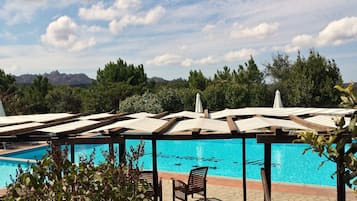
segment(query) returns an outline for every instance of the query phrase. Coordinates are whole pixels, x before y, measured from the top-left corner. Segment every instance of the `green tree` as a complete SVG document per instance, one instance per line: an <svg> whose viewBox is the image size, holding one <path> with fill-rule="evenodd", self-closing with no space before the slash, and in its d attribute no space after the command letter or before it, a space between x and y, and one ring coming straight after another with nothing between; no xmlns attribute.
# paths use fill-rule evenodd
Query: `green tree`
<svg viewBox="0 0 357 201"><path fill-rule="evenodd" d="M20 93L21 93L22 97L21 98L21 104L23 105L24 109L24 113L28 114L41 113L47 113L49 110L48 105L45 98L48 93L51 89L52 87L49 83L47 78L43 76L37 76L34 80L32 85L28 87L23 87Z"/></svg>
<svg viewBox="0 0 357 201"><path fill-rule="evenodd" d="M144 68L142 64L137 66L135 66L132 64L128 64L123 60L119 58L116 63L112 62L107 63L102 71L99 67L97 74L97 81L98 83L119 82L125 82L131 85L134 85L145 84L147 80L147 77L144 71Z"/></svg>
<svg viewBox="0 0 357 201"><path fill-rule="evenodd" d="M177 89L167 88L168 87L163 87L158 91L157 95L161 105L164 111L167 111L171 113L176 112L182 111L184 109L184 105L183 101L180 96Z"/></svg>
<svg viewBox="0 0 357 201"><path fill-rule="evenodd" d="M290 92L290 91L287 84L290 78L290 75L292 67L291 61L289 59L289 55L279 53L271 59L273 59L273 62L265 65L265 73L266 79L272 83L268 85L267 88L267 100L270 100L270 103L273 104L274 95L276 90L279 90L282 95L281 98L285 106L290 106L288 103L288 96Z"/></svg>
<svg viewBox="0 0 357 201"><path fill-rule="evenodd" d="M122 112L136 113L141 112L158 113L163 112L163 108L162 108L158 97L154 94L147 92L146 92L142 95L134 95L132 96L127 98L120 103L119 107L119 111Z"/></svg>
<svg viewBox="0 0 357 201"><path fill-rule="evenodd" d="M202 70L196 71L197 70L193 70L191 71L190 71L188 79L189 86L194 89L197 89L202 91L206 88L208 84L208 80L203 74L201 71Z"/></svg>
<svg viewBox="0 0 357 201"><path fill-rule="evenodd" d="M341 117L336 120L336 126L338 127L327 135L320 135L316 132L312 131L307 131L299 133L300 139L294 142L301 142L309 144L309 147L304 150L303 154L310 150L317 153L319 157L324 157L327 161L331 161L337 164L341 164L343 166L338 173L343 175L343 180L349 187L354 189L357 193L357 158L355 154L357 153L357 143L354 141L352 139L357 137L357 128L356 124L357 120L357 110L351 116L349 125L345 127L345 117ZM357 99L353 92L353 87L352 83L344 89L338 85L334 87L342 93L344 94L341 97L341 105L348 108L352 108L357 109ZM319 165L321 166L326 162L324 161ZM350 146L346 147L347 143ZM341 155L342 151L345 154Z"/></svg>
<svg viewBox="0 0 357 201"><path fill-rule="evenodd" d="M338 68L334 60L328 60L317 53L312 49L308 58L306 59L299 54L298 54L296 62L292 66L291 73L287 82L287 85L290 90L288 97L289 105L300 106L324 107L333 106L337 105L339 97L331 90L334 86L342 84L342 79Z"/></svg>
<svg viewBox="0 0 357 201"><path fill-rule="evenodd" d="M19 105L19 100L16 94L17 88L15 81L15 77L13 75L7 74L1 69L0 70L0 99L2 100L6 115L7 114L15 114L18 110L20 103Z"/></svg>
<svg viewBox="0 0 357 201"><path fill-rule="evenodd" d="M93 113L108 112L113 110L117 110L121 101L130 96L138 92L140 87L127 84L127 83L120 82L118 83L94 84L89 89L85 90L82 94L83 106L83 110L86 112Z"/></svg>
<svg viewBox="0 0 357 201"><path fill-rule="evenodd" d="M46 101L48 104L49 112L55 113L62 112L66 112L79 113L81 110L82 105L81 94L81 90L80 88L76 88L65 85L63 86L58 86L54 87L51 91L49 91L45 97Z"/></svg>
<svg viewBox="0 0 357 201"><path fill-rule="evenodd" d="M242 85L242 88L246 88L249 90L248 91L244 99L243 104L247 105L248 106L261 106L266 105L266 101L265 95L266 89L266 85L263 78L264 78L264 74L260 71L253 58L252 56L244 65L239 65L238 70L236 74L234 79L238 84Z"/></svg>

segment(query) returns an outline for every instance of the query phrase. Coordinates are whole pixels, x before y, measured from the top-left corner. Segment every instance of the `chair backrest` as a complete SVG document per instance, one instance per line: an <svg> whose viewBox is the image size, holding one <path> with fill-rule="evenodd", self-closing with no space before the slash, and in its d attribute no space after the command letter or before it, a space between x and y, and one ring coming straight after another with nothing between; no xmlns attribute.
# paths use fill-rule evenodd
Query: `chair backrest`
<svg viewBox="0 0 357 201"><path fill-rule="evenodd" d="M190 173L188 181L188 187L191 189L203 189L205 188L207 172L208 171L208 167L201 167L190 170Z"/></svg>
<svg viewBox="0 0 357 201"><path fill-rule="evenodd" d="M271 201L271 198L270 193L268 187L267 180L264 168L261 168L262 186L263 184L264 195L265 201Z"/></svg>

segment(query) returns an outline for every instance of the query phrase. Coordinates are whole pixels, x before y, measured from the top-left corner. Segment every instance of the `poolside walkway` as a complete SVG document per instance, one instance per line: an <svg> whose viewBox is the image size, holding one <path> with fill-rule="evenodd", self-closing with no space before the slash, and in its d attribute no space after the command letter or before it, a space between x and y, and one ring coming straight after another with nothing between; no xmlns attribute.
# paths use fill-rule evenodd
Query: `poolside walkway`
<svg viewBox="0 0 357 201"><path fill-rule="evenodd" d="M336 188L330 187L322 187L306 185L297 185L277 183L272 183L272 200L275 201L337 201ZM208 183L207 188L207 197L209 201L236 201L243 200L242 181L241 179L237 179L221 177L214 177L210 176L206 179ZM174 173L160 172L159 175L163 180L163 200L168 201L172 201L172 183L170 179L173 177L187 182L187 175ZM247 200L249 201L264 200L262 186L260 181L248 180L247 183ZM346 201L357 201L357 194L355 194L351 191L347 189L346 197ZM203 200L201 196L195 195L193 199L189 198L190 201L199 201Z"/></svg>

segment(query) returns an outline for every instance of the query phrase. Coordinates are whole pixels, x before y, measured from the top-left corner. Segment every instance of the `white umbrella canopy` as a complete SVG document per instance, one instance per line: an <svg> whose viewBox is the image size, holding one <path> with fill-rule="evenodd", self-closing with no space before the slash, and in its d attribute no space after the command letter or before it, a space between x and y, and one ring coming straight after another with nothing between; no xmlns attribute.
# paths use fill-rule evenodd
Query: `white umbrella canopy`
<svg viewBox="0 0 357 201"><path fill-rule="evenodd" d="M276 90L275 95L273 106L273 108L283 108L283 104L281 98L280 91L278 90Z"/></svg>
<svg viewBox="0 0 357 201"><path fill-rule="evenodd" d="M203 113L203 108L201 100L200 95L198 92L196 95L195 110L196 113Z"/></svg>

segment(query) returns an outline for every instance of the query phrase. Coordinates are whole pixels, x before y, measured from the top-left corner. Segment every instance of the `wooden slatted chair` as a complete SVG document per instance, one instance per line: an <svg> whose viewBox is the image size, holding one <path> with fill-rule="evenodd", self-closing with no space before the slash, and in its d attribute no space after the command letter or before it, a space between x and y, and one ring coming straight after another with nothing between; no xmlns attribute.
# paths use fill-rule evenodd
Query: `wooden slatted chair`
<svg viewBox="0 0 357 201"><path fill-rule="evenodd" d="M150 184L151 187L149 189L146 193L146 195L151 196L149 197L154 197L153 180L153 171L146 170L144 171L140 171L140 179L143 179ZM160 177L158 185L158 190L157 194L158 194L159 201L162 201L162 181Z"/></svg>
<svg viewBox="0 0 357 201"><path fill-rule="evenodd" d="M261 175L263 188L264 194L264 200L267 201L271 201L271 197L268 187L266 175L264 168L261 168Z"/></svg>
<svg viewBox="0 0 357 201"><path fill-rule="evenodd" d="M175 201L175 198L185 201L188 201L187 196L191 194L193 198L193 194L196 193L201 195L205 198L203 199L206 200L206 185L207 181L206 179L208 168L209 167L200 167L191 170L189 176L187 184L180 180L178 180L172 179L173 185L173 200Z"/></svg>

